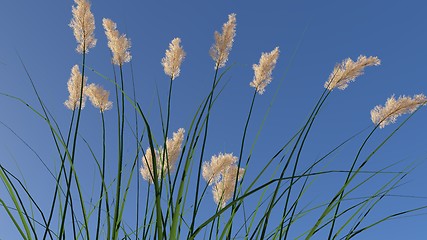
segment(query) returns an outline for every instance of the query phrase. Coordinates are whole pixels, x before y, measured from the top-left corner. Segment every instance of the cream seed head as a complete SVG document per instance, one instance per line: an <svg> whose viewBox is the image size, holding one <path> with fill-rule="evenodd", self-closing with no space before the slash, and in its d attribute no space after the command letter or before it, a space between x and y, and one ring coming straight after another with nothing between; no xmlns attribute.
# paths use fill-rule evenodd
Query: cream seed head
<svg viewBox="0 0 427 240"><path fill-rule="evenodd" d="M202 174L204 179L208 182L209 186L213 184L212 190L213 196L215 202L220 208L224 207L226 203L233 195L235 187L236 179L240 181L243 176L245 169L241 168L239 169L235 164L237 161L239 159L231 154L224 154L220 153L219 155L213 155L210 162L204 162L202 166L203 170Z"/></svg>
<svg viewBox="0 0 427 240"><path fill-rule="evenodd" d="M236 177L239 182L243 176L245 169L241 168L238 171L238 167L234 165L230 165L223 173L222 179L214 185L212 190L215 203L221 208L225 206L227 201L232 198L234 192L236 181Z"/></svg>
<svg viewBox="0 0 427 240"><path fill-rule="evenodd" d="M167 155L165 161L163 161L164 150L161 147L159 150L155 150L156 160L155 158L156 170L159 180L162 176L165 177L169 172L173 172L175 164L181 152L182 144L184 137L185 130L181 127L177 132L173 133L172 139L167 139L166 145L167 149ZM142 167L140 168L140 172L143 178L151 183L153 182L154 170L153 158L152 153L150 148L146 150L145 155L142 159Z"/></svg>
<svg viewBox="0 0 427 240"><path fill-rule="evenodd" d="M74 65L71 71L71 75L67 83L67 87L69 92L69 98L64 103L67 108L71 110L74 110L79 107L80 103L80 98L82 98L82 102L81 107L83 109L85 105L86 97L85 93L86 89L87 76L82 79L82 74L80 73L78 65ZM83 95L81 95L82 82L83 80Z"/></svg>
<svg viewBox="0 0 427 240"><path fill-rule="evenodd" d="M404 96L400 96L397 100L393 96L387 99L384 107L379 105L375 107L375 108L371 110L371 119L374 124L379 125L380 128L384 128L388 124L394 123L399 116L408 113L412 113L419 107L426 104L427 100L426 96L422 94L417 94L413 98Z"/></svg>
<svg viewBox="0 0 427 240"><path fill-rule="evenodd" d="M142 158L142 165L140 169L140 173L145 180L151 183L153 182L154 174L153 169L153 158L152 153L150 148L148 148L145 153L145 154ZM160 175L159 170L160 172L160 169L157 162L156 161L156 166L157 174ZM155 150L156 157L157 156L159 155L157 150Z"/></svg>
<svg viewBox="0 0 427 240"><path fill-rule="evenodd" d="M328 81L325 82L324 87L329 90L333 90L335 88L339 88L340 90L344 90L350 82L354 81L358 76L362 75L365 67L370 66L375 66L380 65L381 61L378 57L374 57L372 56L368 57L360 55L355 63L351 58L348 58L343 61L335 66L333 71L330 75Z"/></svg>
<svg viewBox="0 0 427 240"><path fill-rule="evenodd" d="M228 21L223 25L222 30L222 35L216 31L214 35L215 41L210 50L210 54L212 58L215 62L215 68L219 68L224 67L226 62L227 62L229 53L232 47L234 39L236 32L235 27L236 29L236 14L232 14L228 15Z"/></svg>
<svg viewBox="0 0 427 240"><path fill-rule="evenodd" d="M94 32L95 26L94 17L90 10L90 3L86 0L73 0L77 6L72 6L72 11L73 17L69 25L73 30L74 35L78 44L77 49L76 47L77 52L82 53L87 53L89 50L89 48L95 47L97 41L94 36Z"/></svg>
<svg viewBox="0 0 427 240"><path fill-rule="evenodd" d="M181 152L181 148L184 137L185 129L181 128L177 130L179 131L173 133L173 135L172 139L167 139L166 145L167 151L167 159L170 173L172 171L173 171L175 164L178 159ZM160 153L159 157L163 159L164 152L163 154L163 149L160 149ZM167 165L163 161L159 161L161 165L162 164L165 164L164 169L166 169Z"/></svg>
<svg viewBox="0 0 427 240"><path fill-rule="evenodd" d="M170 44L169 43L169 48L166 52L164 57L161 62L164 68L164 71L166 75L170 76L173 80L180 75L180 67L185 57L185 53L181 45L180 46L181 40L180 38L174 38Z"/></svg>
<svg viewBox="0 0 427 240"><path fill-rule="evenodd" d="M130 41L126 36L125 34L120 35L120 34L116 28L117 28L116 23L109 19L104 18L103 21L103 25L108 41L108 46L113 54L112 62L117 65L121 66L123 63L128 62L131 60L131 56L129 50L131 46L131 42Z"/></svg>
<svg viewBox="0 0 427 240"><path fill-rule="evenodd" d="M85 92L86 94L89 98L93 106L100 109L101 113L112 108L112 102L108 100L109 96L109 92L106 90L101 86L91 83L93 84L88 85Z"/></svg>
<svg viewBox="0 0 427 240"><path fill-rule="evenodd" d="M224 154L220 153L219 155L213 155L210 162L204 162L202 166L202 175L203 177L208 183L210 185L217 182L220 178L222 173L223 173L233 164L237 162L238 158L234 156L232 155L234 154Z"/></svg>
<svg viewBox="0 0 427 240"><path fill-rule="evenodd" d="M269 53L262 53L260 60L258 65L256 64L253 65L254 74L254 78L252 82L251 81L250 86L254 87L259 94L263 94L265 90L265 87L271 82L272 78L272 72L277 62L277 60L279 56L279 49L277 46L274 50Z"/></svg>

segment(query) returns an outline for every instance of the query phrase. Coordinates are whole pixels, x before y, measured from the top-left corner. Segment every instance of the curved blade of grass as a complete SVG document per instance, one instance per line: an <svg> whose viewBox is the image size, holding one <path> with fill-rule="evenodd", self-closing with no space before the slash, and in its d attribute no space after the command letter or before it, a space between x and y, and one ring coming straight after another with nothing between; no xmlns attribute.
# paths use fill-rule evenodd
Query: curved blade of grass
<svg viewBox="0 0 427 240"><path fill-rule="evenodd" d="M17 210L18 214L25 231L25 235L23 235L21 230L16 222L17 221L12 220L17 228L18 228L18 230L25 239L32 239L29 226L28 227L29 224L32 229L34 234L35 234L35 232L32 225L31 224L29 218L28 220L28 224L24 216L24 212L26 215L26 211L20 198L18 194L10 181L4 171L4 167L1 167L0 176L1 179L7 189L9 197L10 197L14 205ZM6 206L2 199L2 204L4 207L6 209ZM9 213L7 214L10 214L8 210L5 210Z"/></svg>

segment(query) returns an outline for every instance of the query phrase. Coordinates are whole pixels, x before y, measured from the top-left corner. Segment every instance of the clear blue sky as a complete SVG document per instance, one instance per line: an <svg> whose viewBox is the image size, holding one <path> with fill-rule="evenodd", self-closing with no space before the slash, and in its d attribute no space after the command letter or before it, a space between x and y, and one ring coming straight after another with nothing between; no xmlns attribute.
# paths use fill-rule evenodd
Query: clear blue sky
<svg viewBox="0 0 427 240"><path fill-rule="evenodd" d="M358 131L371 125L370 111L375 105L382 104L392 95L427 93L427 81L425 72L427 49L427 4L423 1L341 1L337 0L319 1L312 0L298 1L134 1L92 0L92 11L95 15L97 46L89 51L86 64L112 78L109 50L102 26L102 17L110 18L118 24L119 31L126 33L132 42L131 50L136 92L142 107L152 112L150 120L157 136L161 135L155 89L158 85L162 101L166 100L168 83L160 62L169 43L175 37L180 37L187 55L181 69L181 75L175 80L171 118L171 131L188 127L196 107L209 90L214 70L214 64L208 53L215 30L220 30L229 13L237 14L237 36L228 62L237 64L225 77L229 82L212 112L206 159L220 152L232 152L238 154L241 135L253 90L248 86L253 77L252 64L258 63L261 53L280 47L281 53L271 83L264 94L258 97L247 137L246 156L267 108L277 90L277 96L254 152L251 169L247 170L248 177L255 176L258 170L303 123L323 90L323 86L335 64L348 57L355 60L359 55L378 56L382 61L381 66L370 68L344 91L334 90L315 123L302 157L302 167L306 166ZM37 101L17 56L21 56L46 104L65 132L72 113L62 105L68 96L66 85L72 65L81 63L81 56L75 50L76 44L72 31L69 26L73 1L29 1L4 1L0 10L0 91L20 97L37 107ZM393 170L400 170L416 161L419 166L402 182L406 183L392 193L397 194L425 197L427 144L425 123L427 118L426 110L422 109L387 143L367 166L368 170L377 170L403 159ZM35 155L5 127L0 126L0 163L19 176L19 168L33 193L44 208L48 209L53 181ZM48 127L23 105L5 97L0 97L0 119L30 144L52 169L59 164ZM425 225L427 218L424 211L422 215L385 222L355 239L426 239ZM384 199L371 215L366 224L392 213L427 204L427 198L391 197ZM100 127L99 112L88 103L82 118L81 135L94 145L99 144ZM329 169L347 169L363 138L359 137L332 158ZM95 167L80 138L82 162L76 164L82 175L81 181L87 181L86 197L90 198ZM344 180L341 175L317 181L307 198L318 199L326 193L332 194L336 189L328 187L331 183ZM17 232L11 229L11 223L0 209L0 239L17 239ZM371 150L398 125L393 125L377 131L364 154ZM106 113L107 123L112 129L110 147L115 150L115 110ZM110 90L114 89L111 83L90 72L88 82L98 83ZM367 192L377 188L383 179L379 178L365 187ZM210 191L204 202L209 209L215 208ZM130 64L124 66L126 79L130 80ZM124 152L131 156L134 150L131 144ZM0 198L6 198L5 188L0 186ZM292 237L303 227L297 224ZM111 162L111 173L115 173L115 162ZM203 211L200 218L207 216L209 212Z"/></svg>

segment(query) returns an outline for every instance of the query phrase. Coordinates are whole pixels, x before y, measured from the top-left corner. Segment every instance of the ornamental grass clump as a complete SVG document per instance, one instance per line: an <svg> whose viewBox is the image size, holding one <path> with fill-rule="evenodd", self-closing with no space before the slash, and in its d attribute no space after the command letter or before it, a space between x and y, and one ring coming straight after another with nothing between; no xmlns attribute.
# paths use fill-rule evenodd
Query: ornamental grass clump
<svg viewBox="0 0 427 240"><path fill-rule="evenodd" d="M409 206L405 211L391 212L378 220L369 218L381 201L393 195L413 166L397 171L389 170L394 166L385 164L379 169L372 170L368 167L390 138L423 106L427 104L427 96L420 94L410 97L389 98L384 106L377 106L371 110L371 120L375 124L337 144L310 155L308 144L330 144L313 132L319 118L326 117L325 106L334 95L334 89L344 90L370 66L378 66L382 61L377 57L360 55L355 62L350 57L337 64L328 77L319 77L312 87L323 91L298 128L293 130L286 125L275 126L267 137L262 138L262 132L279 90L279 86L269 105L255 100L269 97L265 87L274 88L275 81L282 83L284 78L276 77L284 70L278 63L279 45L270 52L262 52L258 64L249 65L245 59L226 65L236 37L236 14L230 13L221 33L216 31L209 55L205 52L206 60L215 62L215 68L205 75L212 76L212 83L203 78L197 80L199 84L211 85L207 90L195 89L189 79L191 67L180 68L195 57L191 51L185 52L179 37L173 38L160 62L147 56L145 61L154 61L164 73L153 90L155 103L147 104L149 97L134 84L139 80L145 89L153 76L138 76L141 65L131 63L131 43L126 34L121 34L112 20L103 18L105 44L98 50L111 53L111 59L87 59L87 52L96 45L94 19L89 1L75 0L70 26L74 34L81 63L73 66L67 85L69 96L61 108L61 115L71 116L64 125L63 119L56 119L43 99L29 73L27 72L38 101L38 106L8 94L0 94L22 103L47 125L57 157L49 157L49 165L32 147L19 137L40 160L52 178L51 184L47 184L44 199L37 198L34 193L17 174L0 164L0 177L4 187L0 195L0 206L15 228L17 239L194 239L350 239L386 220L427 209L427 205ZM241 126L230 119L235 117L234 112L223 112L219 106L223 96L227 94L246 111L244 118L233 119L242 122ZM395 122L402 114L411 114L390 133L384 137L378 129ZM112 71L95 69L99 61L111 65ZM239 94L227 90L228 80L238 86ZM298 116L289 114L278 122L285 122ZM232 139L230 129L237 129L240 135ZM184 95L191 100L183 104L178 100ZM87 82L89 73L92 82L104 81L102 85ZM92 104L83 111L87 97ZM92 116L101 117L97 123L90 120ZM246 96L249 83L252 96ZM285 111L286 105L280 105L279 111ZM184 128L171 132L183 123ZM289 138L283 131L294 133ZM249 53L258 54L250 49L244 49ZM335 158L340 161L338 165L333 165ZM345 103L346 108L351 108L352 103ZM323 180L334 180L325 185ZM361 97L370 98L368 92ZM383 184L370 184L377 180ZM179 92L173 90L177 83ZM317 129L330 129L322 126Z"/></svg>

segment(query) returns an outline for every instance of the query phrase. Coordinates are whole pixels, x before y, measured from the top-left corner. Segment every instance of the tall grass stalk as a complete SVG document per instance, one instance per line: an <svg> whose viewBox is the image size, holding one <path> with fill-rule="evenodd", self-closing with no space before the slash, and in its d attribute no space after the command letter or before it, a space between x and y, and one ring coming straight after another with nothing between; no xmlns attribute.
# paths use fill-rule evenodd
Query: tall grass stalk
<svg viewBox="0 0 427 240"><path fill-rule="evenodd" d="M333 97L333 92L345 89L370 66L379 66L381 61L378 57L361 55L354 61L348 58L336 64L324 85L322 91L300 126L282 140L267 142L274 150L265 151L261 143L261 133L284 80L283 76L263 117L258 118L266 85L270 85L279 54L279 47L262 54L258 64L253 64L254 78L248 85L254 88L251 94L235 149L227 146L208 160L208 153L218 151L219 138L215 140L213 132L219 129L214 123L213 111L222 107L221 97L228 94L225 90L234 79L224 80L230 73L248 70L246 63L240 67L239 60L226 66L236 33L236 14L230 13L220 32L214 32L214 42L209 53L213 60L214 73L205 93L190 95L194 104L183 111L178 101L180 86L173 83L178 76L187 74L180 69L185 55L180 38L173 39L161 63L169 82L155 84L153 99L157 98L156 114L152 115L145 104L146 96L139 91L129 50L132 45L126 35L118 32L116 23L104 18L102 22L108 42L112 71L109 75L86 64L89 49L96 46L94 18L88 0L76 0L72 9L73 17L70 24L78 45L76 49L81 56L81 65L74 65L68 85L69 98L64 105L71 110L70 119L57 119L43 99L22 59L18 56L36 97L38 106L12 94L0 92L1 96L20 103L48 127L57 156L51 166L28 142L0 119L0 123L34 153L52 179L52 190L45 210L42 202L47 200L37 195L19 168L20 176L0 163L0 177L5 193L0 196L0 208L10 220L17 237L24 239L160 239L276 239L305 238L350 239L383 222L410 214L425 212L427 205L408 206L405 210L391 211L380 218L371 218L383 201L393 196L416 198L412 195L406 196L394 194L402 185L402 181L416 168L405 161L385 165L373 170L367 169L368 164L386 144L427 102L427 98L422 93L411 97L389 98L384 106L377 106L371 110L372 125L334 145L314 158L307 160L310 140L323 141L322 136L314 135L314 128L324 114L326 101ZM100 119L95 127L86 128L90 122L83 110L87 96L100 113ZM109 92L95 83L86 84L88 74L105 81L115 93L113 103L108 100ZM334 183L332 192L326 191L316 194L316 183L332 178L343 179ZM344 147L355 150L347 167L336 168L336 156L348 155ZM381 136L380 129L396 121L399 115L410 113L391 133ZM90 200L87 195L89 184L83 174L91 165L95 168ZM188 121L187 125L175 132L170 131L178 120ZM112 118L104 112L114 107L117 111ZM258 131L252 136L253 127L259 120ZM125 76L131 76L132 85L128 85ZM94 161L79 161L88 155ZM130 75L124 65L130 61ZM277 127L271 135L282 134ZM374 132L380 143L374 143ZM66 128L61 128L62 121L66 122ZM379 186L374 185L376 180L381 180Z"/></svg>

